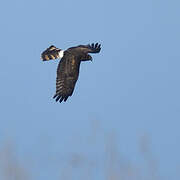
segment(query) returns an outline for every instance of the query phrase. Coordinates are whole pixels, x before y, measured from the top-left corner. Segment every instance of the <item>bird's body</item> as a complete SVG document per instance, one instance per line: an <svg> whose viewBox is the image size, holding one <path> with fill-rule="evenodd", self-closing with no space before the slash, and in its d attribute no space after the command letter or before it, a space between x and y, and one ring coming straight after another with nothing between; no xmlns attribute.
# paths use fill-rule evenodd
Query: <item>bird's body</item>
<svg viewBox="0 0 180 180"><path fill-rule="evenodd" d="M67 100L69 96L71 96L74 90L75 85L79 75L79 70L81 61L87 61L92 60L92 57L87 53L99 53L101 49L101 45L97 43L96 44L86 45L82 45L74 47L72 47L64 51L54 46L51 46L44 51L41 55L41 60L46 61L53 59L61 58L61 62L60 60L57 70L56 87L56 93L53 98L60 102L65 101Z"/></svg>

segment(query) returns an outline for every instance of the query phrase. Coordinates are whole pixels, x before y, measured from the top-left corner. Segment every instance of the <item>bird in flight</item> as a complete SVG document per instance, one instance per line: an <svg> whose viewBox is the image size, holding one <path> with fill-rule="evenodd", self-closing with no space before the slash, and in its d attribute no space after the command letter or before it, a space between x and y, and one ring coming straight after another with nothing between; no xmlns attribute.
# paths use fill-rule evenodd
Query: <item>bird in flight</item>
<svg viewBox="0 0 180 180"><path fill-rule="evenodd" d="M68 98L68 97L72 95L75 87L76 81L78 80L79 72L80 65L81 61L92 61L92 57L88 54L91 53L99 53L101 49L101 44L95 43L97 44L92 43L92 44L85 45L81 45L74 47L69 48L66 50L64 50L57 48L53 45L52 45L44 51L42 52L41 57L42 60L45 61L57 59L61 59L58 65L57 71L56 86L56 92L53 98L55 98L56 102L59 101L60 103L63 101L65 102Z"/></svg>

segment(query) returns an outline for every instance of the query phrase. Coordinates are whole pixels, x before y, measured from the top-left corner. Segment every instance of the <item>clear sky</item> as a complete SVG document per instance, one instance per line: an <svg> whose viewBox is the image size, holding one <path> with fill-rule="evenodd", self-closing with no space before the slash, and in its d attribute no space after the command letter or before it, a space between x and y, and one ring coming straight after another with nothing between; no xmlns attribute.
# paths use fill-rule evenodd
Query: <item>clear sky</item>
<svg viewBox="0 0 180 180"><path fill-rule="evenodd" d="M141 169L145 163L139 148L139 143L144 136L148 137L151 151L158 164L158 175L164 179L179 179L178 172L180 168L180 97L179 72L180 62L180 10L180 1L176 0L125 0L113 0L109 1L97 0L86 1L82 0L34 0L28 1L22 0L6 1L0 2L0 21L1 25L0 36L1 61L0 72L1 91L0 96L0 147L2 151L11 145L19 164L27 167L31 179L36 180L57 179L68 174L74 174L68 179L76 179L81 176L87 163L78 169L66 170L68 160L74 154L78 155L83 158L87 158L86 162L90 162L91 170L86 172L94 179L105 179L105 173L104 162L107 158L105 145L113 139L122 158ZM62 49L81 44L86 44L99 41L102 45L101 53L93 55L93 62L85 62L81 64L80 75L73 96L65 103L56 103L52 98L55 91L56 69L59 61L41 62L40 57L41 52L52 44Z"/></svg>

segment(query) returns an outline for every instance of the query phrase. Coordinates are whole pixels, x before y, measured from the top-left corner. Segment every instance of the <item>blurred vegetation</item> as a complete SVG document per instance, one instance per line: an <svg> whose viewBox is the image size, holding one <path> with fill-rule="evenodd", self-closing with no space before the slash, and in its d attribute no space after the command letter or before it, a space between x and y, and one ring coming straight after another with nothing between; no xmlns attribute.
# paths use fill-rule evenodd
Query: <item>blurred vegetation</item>
<svg viewBox="0 0 180 180"><path fill-rule="evenodd" d="M27 169L26 169L24 164L21 165L18 160L17 156L15 152L15 146L14 146L10 143L6 143L0 150L0 171L1 177L0 179L3 178L3 180L30 180L29 175L29 173Z"/></svg>
<svg viewBox="0 0 180 180"><path fill-rule="evenodd" d="M88 153L79 152L69 154L67 158L63 159L61 163L63 166L59 168L59 180L72 180L76 179L83 180L101 179L112 180L157 180L164 179L159 175L158 163L156 159L151 151L151 143L149 138L146 134L140 138L139 149L140 152L144 161L143 166L135 165L124 158L122 154L118 151L118 145L117 136L113 133L111 133L103 137L105 137L102 155L98 160L97 157L88 156ZM8 143L0 147L0 176L4 180L33 180L31 175L32 170L20 161L15 151L16 147L13 143ZM100 127L97 127L95 123L92 129L92 136L89 138L88 143L102 143L101 138L97 138ZM96 142L91 141L96 140ZM45 170L48 171L48 169Z"/></svg>

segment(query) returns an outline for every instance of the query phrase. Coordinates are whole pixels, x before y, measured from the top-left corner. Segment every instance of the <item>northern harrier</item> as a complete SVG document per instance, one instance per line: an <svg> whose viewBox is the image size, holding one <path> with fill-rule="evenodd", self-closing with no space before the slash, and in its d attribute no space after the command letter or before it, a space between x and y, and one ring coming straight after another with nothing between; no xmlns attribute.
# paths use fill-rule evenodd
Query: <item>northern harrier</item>
<svg viewBox="0 0 180 180"><path fill-rule="evenodd" d="M56 87L56 93L53 98L54 98L61 103L63 101L67 101L68 97L72 95L75 87L75 85L79 75L79 69L81 61L87 61L91 60L92 62L92 57L87 53L99 53L101 49L101 45L97 43L96 44L92 43L90 46L90 44L86 45L81 45L74 47L72 47L64 51L64 50L57 48L53 45L46 49L41 55L41 60L46 61L56 59L61 59L58 66L57 70Z"/></svg>

